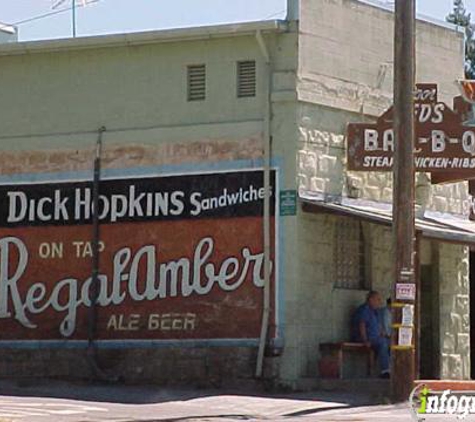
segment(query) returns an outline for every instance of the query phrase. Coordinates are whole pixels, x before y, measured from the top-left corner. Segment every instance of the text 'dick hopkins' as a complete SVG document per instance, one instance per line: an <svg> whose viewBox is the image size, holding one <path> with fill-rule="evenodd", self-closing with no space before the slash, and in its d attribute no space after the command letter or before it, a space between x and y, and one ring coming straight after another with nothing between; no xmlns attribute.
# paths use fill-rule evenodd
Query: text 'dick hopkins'
<svg viewBox="0 0 475 422"><path fill-rule="evenodd" d="M98 202L98 211L101 222L112 223L124 221L171 220L250 215L262 215L265 192L262 171L249 171L240 173L221 173L210 174L111 180L101 181ZM90 224L94 211L91 182L68 182L62 183L0 186L0 226L60 225L77 224ZM274 194L275 175L272 171L271 186L271 197ZM271 200L271 213L275 211Z"/></svg>

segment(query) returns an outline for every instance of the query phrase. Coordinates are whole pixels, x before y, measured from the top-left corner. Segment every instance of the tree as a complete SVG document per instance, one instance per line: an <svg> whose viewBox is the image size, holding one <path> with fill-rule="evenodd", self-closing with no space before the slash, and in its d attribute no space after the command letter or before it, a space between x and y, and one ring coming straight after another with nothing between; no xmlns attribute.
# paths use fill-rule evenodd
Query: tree
<svg viewBox="0 0 475 422"><path fill-rule="evenodd" d="M471 14L466 11L463 0L453 0L453 10L446 18L447 22L452 23L465 29L465 77L468 79L475 79L475 41L474 37L475 29L475 25L471 23Z"/></svg>

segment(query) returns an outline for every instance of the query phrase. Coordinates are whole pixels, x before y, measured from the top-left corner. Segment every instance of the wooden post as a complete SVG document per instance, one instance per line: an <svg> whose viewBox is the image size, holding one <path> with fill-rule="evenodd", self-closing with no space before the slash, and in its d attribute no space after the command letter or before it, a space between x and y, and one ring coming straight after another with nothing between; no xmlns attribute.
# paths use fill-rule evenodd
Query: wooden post
<svg viewBox="0 0 475 422"><path fill-rule="evenodd" d="M72 32L73 38L76 38L76 12L77 14L76 7L76 0L72 0Z"/></svg>
<svg viewBox="0 0 475 422"><path fill-rule="evenodd" d="M415 0L396 0L395 6L394 95L395 104L394 109L395 133L394 179L393 202L393 232L395 252L395 284L415 284L414 244L415 233L414 222L415 180L414 152L413 154L415 132L414 119L415 59ZM401 329L394 329L391 345L391 391L392 399L396 402L407 400L411 391L415 375L415 350L411 347L403 348L398 343L398 334ZM394 295L393 302L395 309L393 323L401 323L401 308L397 307L398 303L406 303L416 305L414 300L399 300L396 296L396 286L394 286ZM413 330L413 345L415 334Z"/></svg>

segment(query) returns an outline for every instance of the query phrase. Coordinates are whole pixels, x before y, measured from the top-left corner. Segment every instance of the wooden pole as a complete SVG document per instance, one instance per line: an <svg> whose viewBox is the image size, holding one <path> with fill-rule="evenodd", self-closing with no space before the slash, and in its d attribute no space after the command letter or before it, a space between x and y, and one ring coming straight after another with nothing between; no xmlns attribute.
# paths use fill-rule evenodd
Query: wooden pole
<svg viewBox="0 0 475 422"><path fill-rule="evenodd" d="M72 0L72 30L73 38L76 38L76 32L77 34L76 27L76 0Z"/></svg>
<svg viewBox="0 0 475 422"><path fill-rule="evenodd" d="M415 0L396 0L395 6L394 95L395 104L394 109L395 146L394 169L393 210L393 232L395 252L395 284L415 284L414 241L415 236L414 219L415 183L414 155L413 151L415 132L414 117L415 61ZM411 391L415 375L415 351L413 347L405 348L399 344L398 336L400 329L393 329L391 352L391 389L392 399L396 402L407 400ZM401 322L401 308L396 306L399 302L415 305L415 300L399 300L396 296L396 286L394 286L394 294L393 303L395 307L393 322L397 324ZM413 341L414 345L415 330L413 329Z"/></svg>

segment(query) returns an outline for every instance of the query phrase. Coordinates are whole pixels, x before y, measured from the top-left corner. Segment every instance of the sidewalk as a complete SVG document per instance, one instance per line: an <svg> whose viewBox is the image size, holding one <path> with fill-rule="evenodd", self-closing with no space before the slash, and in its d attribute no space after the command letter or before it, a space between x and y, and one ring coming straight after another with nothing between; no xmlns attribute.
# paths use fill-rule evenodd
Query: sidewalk
<svg viewBox="0 0 475 422"><path fill-rule="evenodd" d="M149 386L145 387L97 384L93 385L50 381L16 383L0 380L0 421L57 422L127 422L140 421L144 422L167 421L180 422L211 421L215 422L251 420L259 421L300 420L308 421L351 420L363 421L362 416L371 411L376 411L377 420L382 420L380 412L398 408L390 406L362 407L371 404L371 397L360 394L341 394L325 392L294 393L286 394L270 394L260 391L224 390L165 388ZM402 412L406 419L409 415L405 406ZM355 420L352 415L360 414Z"/></svg>

